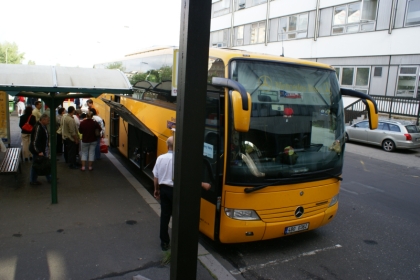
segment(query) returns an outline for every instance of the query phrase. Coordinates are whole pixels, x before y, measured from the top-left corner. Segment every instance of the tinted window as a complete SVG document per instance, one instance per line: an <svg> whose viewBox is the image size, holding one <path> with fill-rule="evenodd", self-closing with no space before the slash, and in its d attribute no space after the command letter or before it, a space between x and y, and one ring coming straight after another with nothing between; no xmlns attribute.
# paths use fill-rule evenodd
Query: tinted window
<svg viewBox="0 0 420 280"><path fill-rule="evenodd" d="M389 130L389 127L387 123L384 123L380 122L379 124L378 122L378 126L377 130Z"/></svg>
<svg viewBox="0 0 420 280"><path fill-rule="evenodd" d="M390 131L399 132L401 131L399 127L397 125L389 124Z"/></svg>
<svg viewBox="0 0 420 280"><path fill-rule="evenodd" d="M355 127L360 128L368 128L369 126L368 122L359 122L361 123L357 123L355 126Z"/></svg>
<svg viewBox="0 0 420 280"><path fill-rule="evenodd" d="M413 125L409 125L405 126L407 130L408 133L418 133L420 132L417 126Z"/></svg>

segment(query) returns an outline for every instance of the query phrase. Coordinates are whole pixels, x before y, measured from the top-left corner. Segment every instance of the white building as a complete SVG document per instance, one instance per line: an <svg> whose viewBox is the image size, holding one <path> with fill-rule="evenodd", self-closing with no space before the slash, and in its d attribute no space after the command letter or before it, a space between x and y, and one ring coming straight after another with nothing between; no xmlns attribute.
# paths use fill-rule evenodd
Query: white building
<svg viewBox="0 0 420 280"><path fill-rule="evenodd" d="M420 98L420 84L419 80L420 64L420 0L364 0L360 1L330 0L213 0L210 42L211 47L224 47L241 49L256 52L281 55L284 48L284 56L310 60L333 65L336 69L341 86L358 90L373 95L379 95Z"/></svg>

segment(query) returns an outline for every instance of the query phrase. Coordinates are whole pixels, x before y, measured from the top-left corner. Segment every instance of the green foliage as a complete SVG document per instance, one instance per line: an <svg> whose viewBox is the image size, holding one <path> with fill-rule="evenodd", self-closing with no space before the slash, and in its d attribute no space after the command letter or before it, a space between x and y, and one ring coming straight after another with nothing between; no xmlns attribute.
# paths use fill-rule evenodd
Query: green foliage
<svg viewBox="0 0 420 280"><path fill-rule="evenodd" d="M136 84L137 82L146 80L147 73L137 73L133 75L132 75L130 79L129 80L132 85Z"/></svg>
<svg viewBox="0 0 420 280"><path fill-rule="evenodd" d="M0 44L0 63L15 64L21 64L23 59L24 59L24 53L19 53L17 43L12 43L6 42L2 44Z"/></svg>
<svg viewBox="0 0 420 280"><path fill-rule="evenodd" d="M35 61L29 60L28 63L28 65L36 65Z"/></svg>
<svg viewBox="0 0 420 280"><path fill-rule="evenodd" d="M172 67L168 66L163 66L158 70L150 70L145 73L137 73L132 75L129 80L132 85L140 81L148 81L156 83L162 82L163 81L172 80Z"/></svg>
<svg viewBox="0 0 420 280"><path fill-rule="evenodd" d="M125 71L125 67L123 67L123 63L121 62L114 62L106 66L107 69L118 69L123 72Z"/></svg>

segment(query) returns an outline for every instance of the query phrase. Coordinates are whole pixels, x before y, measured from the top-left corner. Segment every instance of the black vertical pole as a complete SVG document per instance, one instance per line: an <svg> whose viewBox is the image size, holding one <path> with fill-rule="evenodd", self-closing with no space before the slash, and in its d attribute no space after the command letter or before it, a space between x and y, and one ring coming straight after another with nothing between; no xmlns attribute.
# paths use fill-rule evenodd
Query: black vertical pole
<svg viewBox="0 0 420 280"><path fill-rule="evenodd" d="M182 0L178 77L178 86L175 153L174 182L174 193L171 265L170 279L196 279L200 201L203 152L205 108L210 28L211 0Z"/></svg>
<svg viewBox="0 0 420 280"><path fill-rule="evenodd" d="M56 118L55 111L56 107L55 92L51 92L50 94L51 98L51 101L47 104L50 108L50 147L51 169L51 202L52 204L56 204L58 203L57 192L57 172L56 149Z"/></svg>

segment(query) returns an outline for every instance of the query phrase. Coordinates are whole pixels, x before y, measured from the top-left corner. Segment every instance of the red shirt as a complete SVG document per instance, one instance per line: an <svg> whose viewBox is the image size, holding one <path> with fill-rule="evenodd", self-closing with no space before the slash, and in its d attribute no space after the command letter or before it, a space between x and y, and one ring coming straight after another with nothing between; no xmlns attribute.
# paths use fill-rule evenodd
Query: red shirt
<svg viewBox="0 0 420 280"><path fill-rule="evenodd" d="M97 141L97 138L95 134L95 129L97 129L101 130L101 128L99 124L93 120L91 119L84 119L80 124L79 131L82 135L82 142L87 143L89 143Z"/></svg>

